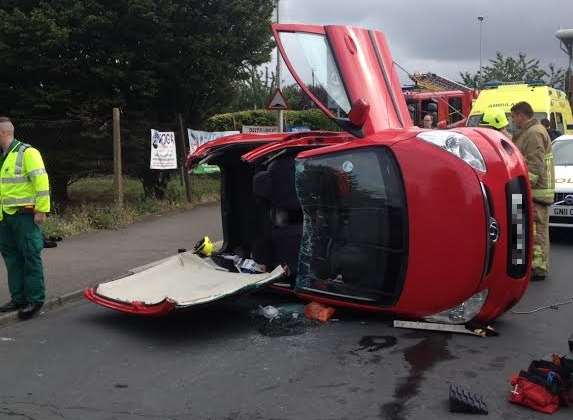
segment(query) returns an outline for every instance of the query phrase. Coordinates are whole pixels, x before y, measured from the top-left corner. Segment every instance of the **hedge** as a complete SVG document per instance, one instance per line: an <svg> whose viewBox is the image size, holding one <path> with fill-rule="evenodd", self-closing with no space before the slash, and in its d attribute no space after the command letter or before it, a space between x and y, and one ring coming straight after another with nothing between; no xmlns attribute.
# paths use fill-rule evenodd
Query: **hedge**
<svg viewBox="0 0 573 420"><path fill-rule="evenodd" d="M242 125L267 126L276 126L277 113L273 111L261 110L252 110L250 111L244 111L214 115L205 122L204 129L208 131L221 131L236 130L241 131ZM284 111L285 124L287 128L293 126L306 126L313 130L317 130L340 131L337 125L323 114L320 110L315 109L300 111Z"/></svg>

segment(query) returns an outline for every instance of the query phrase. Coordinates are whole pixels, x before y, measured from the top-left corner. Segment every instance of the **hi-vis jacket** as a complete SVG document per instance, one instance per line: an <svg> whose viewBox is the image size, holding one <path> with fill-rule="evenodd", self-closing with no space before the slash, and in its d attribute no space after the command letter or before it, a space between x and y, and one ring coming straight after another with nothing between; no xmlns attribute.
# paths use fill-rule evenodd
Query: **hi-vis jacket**
<svg viewBox="0 0 573 420"><path fill-rule="evenodd" d="M539 203L549 205L553 203L554 199L555 180L553 156L550 138L545 128L536 120L532 120L526 127L514 135L513 140L516 145L523 155L527 163L532 191L533 200Z"/></svg>
<svg viewBox="0 0 573 420"><path fill-rule="evenodd" d="M50 209L49 179L41 156L38 150L15 139L11 145L2 163L0 170L0 222L3 218L3 213L14 214L23 206L33 206L36 212L48 213Z"/></svg>

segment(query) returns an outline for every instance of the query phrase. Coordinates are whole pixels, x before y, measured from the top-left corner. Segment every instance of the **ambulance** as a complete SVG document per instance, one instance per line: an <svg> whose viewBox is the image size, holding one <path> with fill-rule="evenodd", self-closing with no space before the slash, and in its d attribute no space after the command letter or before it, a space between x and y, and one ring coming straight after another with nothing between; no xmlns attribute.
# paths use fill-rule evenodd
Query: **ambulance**
<svg viewBox="0 0 573 420"><path fill-rule="evenodd" d="M514 128L511 122L510 113L511 107L516 103L523 101L527 102L533 107L536 120L549 119L551 127L561 134L573 134L573 117L570 105L564 92L547 86L543 81L527 83L510 83L492 82L486 83L472 107L467 125L475 127L479 125L485 112L490 109L502 109L506 114L510 123L509 131L513 133Z"/></svg>

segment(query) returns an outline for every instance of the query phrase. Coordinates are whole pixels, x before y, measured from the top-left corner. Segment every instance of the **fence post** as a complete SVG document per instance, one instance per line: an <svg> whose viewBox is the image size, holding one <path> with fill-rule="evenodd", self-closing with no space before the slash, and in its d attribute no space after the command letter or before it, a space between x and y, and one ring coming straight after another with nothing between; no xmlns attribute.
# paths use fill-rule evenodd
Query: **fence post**
<svg viewBox="0 0 573 420"><path fill-rule="evenodd" d="M184 183L187 201L190 203L192 202L192 194L189 175L185 167L186 160L187 154L187 144L182 114L180 112L177 116L179 131L179 145L181 160L181 176Z"/></svg>
<svg viewBox="0 0 573 420"><path fill-rule="evenodd" d="M121 144L120 121L120 113L119 108L113 108L113 140L114 162L114 184L115 200L118 207L123 209L124 201L123 181L122 172L122 153Z"/></svg>

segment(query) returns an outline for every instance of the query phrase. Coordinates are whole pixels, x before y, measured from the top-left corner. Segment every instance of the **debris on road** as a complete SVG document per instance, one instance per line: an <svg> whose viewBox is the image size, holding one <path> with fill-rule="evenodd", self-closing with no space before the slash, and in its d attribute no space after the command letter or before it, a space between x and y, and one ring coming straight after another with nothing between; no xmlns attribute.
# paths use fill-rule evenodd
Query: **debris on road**
<svg viewBox="0 0 573 420"><path fill-rule="evenodd" d="M3 342L14 342L15 340L14 338L4 337L0 337L0 341Z"/></svg>
<svg viewBox="0 0 573 420"><path fill-rule="evenodd" d="M477 394L471 393L460 386L450 384L449 391L450 412L457 413L482 414L487 416L488 412L487 404L484 402L483 397Z"/></svg>
<svg viewBox="0 0 573 420"><path fill-rule="evenodd" d="M308 319L315 320L322 322L326 322L335 314L335 309L331 307L325 306L319 303L315 302L311 302L311 303L305 306L304 313Z"/></svg>
<svg viewBox="0 0 573 420"><path fill-rule="evenodd" d="M455 333L467 334L482 337L498 336L498 333L491 326L481 327L475 327L463 325L457 325L433 323L428 322L408 321L394 320L393 327L398 328L415 329L424 330Z"/></svg>
<svg viewBox="0 0 573 420"><path fill-rule="evenodd" d="M261 306L252 313L258 325L257 329L262 335L273 337L299 335L305 333L308 328L321 325L313 320L307 319L303 316L305 307L301 304L287 304L279 307L269 305L264 307Z"/></svg>

